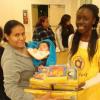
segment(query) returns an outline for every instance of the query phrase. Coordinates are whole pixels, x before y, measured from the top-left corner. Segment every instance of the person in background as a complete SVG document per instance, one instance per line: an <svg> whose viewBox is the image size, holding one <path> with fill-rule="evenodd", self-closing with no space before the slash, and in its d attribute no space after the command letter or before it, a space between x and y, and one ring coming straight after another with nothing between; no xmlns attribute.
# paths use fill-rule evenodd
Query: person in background
<svg viewBox="0 0 100 100"><path fill-rule="evenodd" d="M54 33L51 28L49 24L48 17L46 16L41 16L38 21L35 27L35 29L33 33L33 38L32 36L33 41L41 41L45 39L50 39L55 45L56 46L55 40L55 36Z"/></svg>
<svg viewBox="0 0 100 100"><path fill-rule="evenodd" d="M59 100L56 98L52 98L50 93L49 95L49 93L43 96L37 97L34 95L33 94L24 92L24 89L28 87L29 85L29 80L34 74L35 73L35 69L33 65L32 59L29 54L25 45L26 36L25 35L25 28L23 24L18 21L14 20L10 20L5 24L4 29L5 40L8 44L5 48L4 52L2 56L1 63L3 69L4 75L4 81L5 91L8 97L12 99L10 100Z"/></svg>
<svg viewBox="0 0 100 100"><path fill-rule="evenodd" d="M0 100L10 100L6 95L4 87L4 83L3 80L4 80L2 67L1 66L1 59L4 49L1 45L1 43L0 45ZM3 38L3 32L1 26L0 28L0 44L1 42Z"/></svg>
<svg viewBox="0 0 100 100"><path fill-rule="evenodd" d="M99 8L96 5L92 4L83 4L78 10L76 16L76 23L77 29L74 35L69 36L69 46L70 54L69 52L70 58L69 56L68 62L70 66L76 68L78 73L78 81L79 85L77 89L79 90L77 99L80 100L99 100L100 98L100 64L100 39L97 33L97 30L96 30L99 20L99 15L98 17L99 12Z"/></svg>
<svg viewBox="0 0 100 100"><path fill-rule="evenodd" d="M59 47L60 51L64 51L66 47L67 49L68 47L68 38L70 34L74 33L74 29L71 23L71 16L67 14L64 14L61 19L59 24L56 30L56 35L58 47Z"/></svg>

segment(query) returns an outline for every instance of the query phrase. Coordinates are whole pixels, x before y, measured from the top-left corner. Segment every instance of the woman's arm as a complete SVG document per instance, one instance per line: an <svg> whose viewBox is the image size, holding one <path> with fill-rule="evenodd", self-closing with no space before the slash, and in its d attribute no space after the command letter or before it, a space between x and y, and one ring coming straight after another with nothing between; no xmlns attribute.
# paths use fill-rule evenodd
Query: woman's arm
<svg viewBox="0 0 100 100"><path fill-rule="evenodd" d="M69 52L72 46L72 43L74 35L75 34L71 34L68 39L68 48Z"/></svg>
<svg viewBox="0 0 100 100"><path fill-rule="evenodd" d="M60 26L56 31L56 37L58 46L61 51L64 51L64 48L62 43L61 30L62 30Z"/></svg>
<svg viewBox="0 0 100 100"><path fill-rule="evenodd" d="M4 74L4 83L5 91L9 98L10 96L11 100L34 100L34 96L32 94L26 93L24 92L24 88L20 87L19 84L18 84L21 78L20 77L20 73L21 75L19 67L15 64L17 63L14 63L13 59L12 61L13 58L10 59L10 58L6 59L3 59L2 65Z"/></svg>
<svg viewBox="0 0 100 100"><path fill-rule="evenodd" d="M32 40L35 41L40 41L41 37L40 39L40 31L37 29L39 28L35 28L34 32L33 33Z"/></svg>

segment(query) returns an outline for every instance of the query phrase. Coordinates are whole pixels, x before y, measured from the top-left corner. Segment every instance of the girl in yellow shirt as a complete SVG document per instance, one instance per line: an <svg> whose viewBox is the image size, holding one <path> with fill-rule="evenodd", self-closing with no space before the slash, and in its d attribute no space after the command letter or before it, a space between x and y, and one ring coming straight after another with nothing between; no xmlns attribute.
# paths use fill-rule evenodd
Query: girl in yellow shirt
<svg viewBox="0 0 100 100"><path fill-rule="evenodd" d="M69 59L71 66L76 68L78 73L78 78L79 84L83 83L85 84L82 88L84 89L80 91L78 93L78 100L99 100L100 98L99 93L100 95L100 89L96 92L97 89L100 88L100 76L99 72L100 66L100 40L99 38L96 30L98 22L99 22L99 18L98 13L99 15L99 10L97 6L92 4L85 4L81 6L77 12L76 19L76 23L77 29L74 35L71 35L69 38L69 43L71 47L70 50L70 57Z"/></svg>

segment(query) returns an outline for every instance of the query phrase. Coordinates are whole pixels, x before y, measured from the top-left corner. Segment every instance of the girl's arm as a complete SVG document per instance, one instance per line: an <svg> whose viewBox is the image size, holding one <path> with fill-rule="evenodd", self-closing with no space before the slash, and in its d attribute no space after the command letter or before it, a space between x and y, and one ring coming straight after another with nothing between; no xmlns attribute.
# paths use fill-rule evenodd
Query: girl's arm
<svg viewBox="0 0 100 100"><path fill-rule="evenodd" d="M99 72L96 76L89 80L87 80L85 84L82 88L84 88L85 89L97 84L100 83L100 74Z"/></svg>

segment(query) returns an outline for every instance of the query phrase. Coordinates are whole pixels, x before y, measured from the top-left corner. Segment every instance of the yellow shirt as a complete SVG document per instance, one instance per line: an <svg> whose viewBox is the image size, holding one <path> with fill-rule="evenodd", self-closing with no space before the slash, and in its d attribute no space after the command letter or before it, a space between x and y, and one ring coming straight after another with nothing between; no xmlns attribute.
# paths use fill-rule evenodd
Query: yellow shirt
<svg viewBox="0 0 100 100"><path fill-rule="evenodd" d="M89 79L93 77L99 72L99 69L100 65L99 67L100 52L100 39L98 39L97 42L97 51L94 56L92 61L90 62L88 58L88 51L87 53L88 42L84 42L80 41L78 50L76 54L71 58L71 66L76 68L78 73L78 79L79 83L82 82L84 82Z"/></svg>

